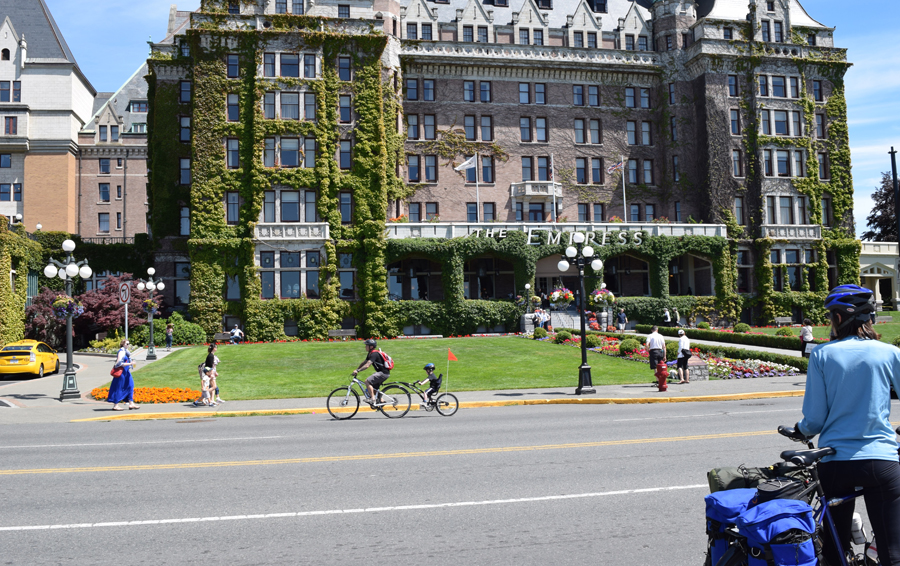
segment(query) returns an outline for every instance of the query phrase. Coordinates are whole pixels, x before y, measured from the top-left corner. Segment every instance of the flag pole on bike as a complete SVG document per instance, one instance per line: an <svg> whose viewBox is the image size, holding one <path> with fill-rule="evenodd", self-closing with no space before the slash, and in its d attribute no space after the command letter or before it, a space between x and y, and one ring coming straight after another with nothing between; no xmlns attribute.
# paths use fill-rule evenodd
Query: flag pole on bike
<svg viewBox="0 0 900 566"><path fill-rule="evenodd" d="M450 365L450 361L459 361L456 357L448 347L447 373L447 379L446 384L447 382L446 390L449 391L449 381Z"/></svg>

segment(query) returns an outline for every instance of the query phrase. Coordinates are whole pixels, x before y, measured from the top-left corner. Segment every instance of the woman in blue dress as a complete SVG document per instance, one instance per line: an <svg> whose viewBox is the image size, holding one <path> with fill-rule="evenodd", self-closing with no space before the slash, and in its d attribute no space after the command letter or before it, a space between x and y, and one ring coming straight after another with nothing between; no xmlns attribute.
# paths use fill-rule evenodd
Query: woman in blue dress
<svg viewBox="0 0 900 566"><path fill-rule="evenodd" d="M122 340L114 368L123 370L119 377L114 377L111 383L107 401L114 403L112 410L119 411L125 410L119 405L127 400L129 409L138 409L141 407L133 402L134 384L131 371L134 364L127 349L129 342L126 340Z"/></svg>

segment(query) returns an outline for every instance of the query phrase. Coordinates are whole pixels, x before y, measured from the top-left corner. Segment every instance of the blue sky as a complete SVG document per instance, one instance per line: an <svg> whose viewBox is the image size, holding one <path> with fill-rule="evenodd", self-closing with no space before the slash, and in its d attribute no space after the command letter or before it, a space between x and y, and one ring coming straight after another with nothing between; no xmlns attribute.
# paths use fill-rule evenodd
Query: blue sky
<svg viewBox="0 0 900 566"><path fill-rule="evenodd" d="M871 194L880 183L882 172L890 170L889 149L892 144L900 151L900 52L896 47L896 24L900 11L895 0L873 0L859 5L847 4L846 0L801 0L812 17L827 26L836 27L835 44L849 49L848 59L854 64L846 79L855 194L855 216L858 233L865 230L865 220L872 208ZM158 41L164 37L171 2L163 0L95 0L86 3L69 0L45 0L82 69L98 91L115 91L131 76L148 54L148 39ZM199 0L177 4L180 10L196 10L199 6Z"/></svg>

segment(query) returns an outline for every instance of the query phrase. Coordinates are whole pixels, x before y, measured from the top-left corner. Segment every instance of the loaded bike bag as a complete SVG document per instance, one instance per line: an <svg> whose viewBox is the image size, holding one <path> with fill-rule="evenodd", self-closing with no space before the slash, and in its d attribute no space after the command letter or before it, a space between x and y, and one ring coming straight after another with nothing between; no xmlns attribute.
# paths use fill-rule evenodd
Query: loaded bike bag
<svg viewBox="0 0 900 566"><path fill-rule="evenodd" d="M748 467L747 466L716 468L707 473L711 494L719 491L740 488L753 488L770 479L778 477L796 477L803 480L809 473L791 463L780 462L771 466L765 467Z"/></svg>
<svg viewBox="0 0 900 566"><path fill-rule="evenodd" d="M751 506L753 506L777 499L790 499L803 500L810 503L815 492L810 491L801 498L801 494L807 487L805 482L798 479L783 477L779 477L760 483L757 487L757 496Z"/></svg>
<svg viewBox="0 0 900 566"><path fill-rule="evenodd" d="M751 507L737 517L736 524L741 534L746 538L749 549L748 566L817 566L816 551L813 539L816 527L811 506L804 501L777 499Z"/></svg>
<svg viewBox="0 0 900 566"><path fill-rule="evenodd" d="M756 489L733 489L712 494L705 497L708 541L708 551L711 558L710 564L716 565L723 554L727 551L728 543L725 533L726 529L735 525L736 518L747 509L750 502L756 495Z"/></svg>

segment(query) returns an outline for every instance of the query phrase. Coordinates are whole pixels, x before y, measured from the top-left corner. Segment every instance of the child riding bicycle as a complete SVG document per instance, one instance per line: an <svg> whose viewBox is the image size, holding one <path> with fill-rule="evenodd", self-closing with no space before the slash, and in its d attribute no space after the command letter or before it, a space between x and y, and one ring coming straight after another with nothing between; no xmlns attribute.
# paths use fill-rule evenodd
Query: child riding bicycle
<svg viewBox="0 0 900 566"><path fill-rule="evenodd" d="M423 368L427 375L426 378L416 383L423 385L427 382L429 382L429 387L425 392L425 398L428 411L433 407L434 402L431 398L437 394L442 382L442 374L434 375L435 367L434 363L428 363Z"/></svg>

